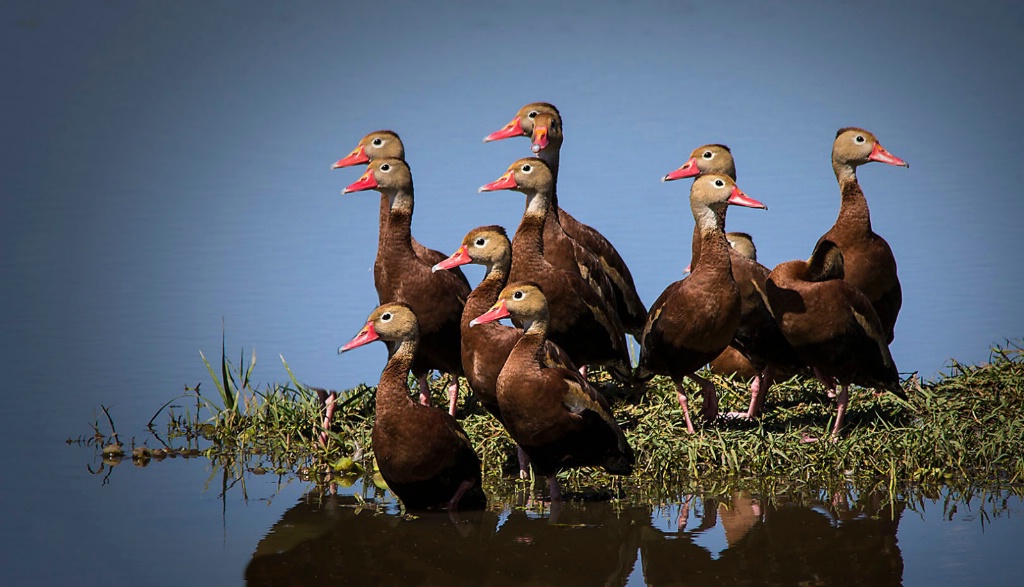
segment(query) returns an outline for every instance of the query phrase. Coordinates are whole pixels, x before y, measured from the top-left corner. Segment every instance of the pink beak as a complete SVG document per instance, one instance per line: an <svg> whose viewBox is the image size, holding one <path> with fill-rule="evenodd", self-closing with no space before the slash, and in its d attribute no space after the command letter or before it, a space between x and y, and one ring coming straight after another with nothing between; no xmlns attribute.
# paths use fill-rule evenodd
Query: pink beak
<svg viewBox="0 0 1024 587"><path fill-rule="evenodd" d="M365 152L364 146L360 146L354 150L347 156L339 160L332 165L332 170L335 169L347 167L359 164L368 163L369 159Z"/></svg>
<svg viewBox="0 0 1024 587"><path fill-rule="evenodd" d="M483 314L474 319L470 322L470 326L492 322L510 316L505 300L500 300L493 307Z"/></svg>
<svg viewBox="0 0 1024 587"><path fill-rule="evenodd" d="M372 322L368 322L360 332L350 341L338 349L339 354L360 346L370 343L379 339Z"/></svg>
<svg viewBox="0 0 1024 587"><path fill-rule="evenodd" d="M663 177L662 181L671 181L686 178L695 177L700 174L700 170L698 168L696 158L691 158L679 168L671 172Z"/></svg>
<svg viewBox="0 0 1024 587"><path fill-rule="evenodd" d="M345 188L342 192L344 194L376 188L378 184L372 172L368 170L355 182Z"/></svg>
<svg viewBox="0 0 1024 587"><path fill-rule="evenodd" d="M769 208L764 204L751 198L741 191L738 187L734 186L731 194L728 200L728 204L756 208L761 208L766 210Z"/></svg>
<svg viewBox="0 0 1024 587"><path fill-rule="evenodd" d="M518 187L513 175L513 171L509 170L502 176L496 180L480 187L478 191L481 192L501 190L512 189Z"/></svg>
<svg viewBox="0 0 1024 587"><path fill-rule="evenodd" d="M459 266L467 264L471 262L466 245L463 244L458 250L446 259L436 264L432 268L432 272L435 272L439 270L449 270Z"/></svg>
<svg viewBox="0 0 1024 587"><path fill-rule="evenodd" d="M517 116L503 128L488 135L484 138L484 142L499 140L520 136L525 136L526 134L521 125L520 118Z"/></svg>
<svg viewBox="0 0 1024 587"><path fill-rule="evenodd" d="M900 166L909 167L909 164L905 161L891 154L878 143L876 142L870 155L868 160Z"/></svg>

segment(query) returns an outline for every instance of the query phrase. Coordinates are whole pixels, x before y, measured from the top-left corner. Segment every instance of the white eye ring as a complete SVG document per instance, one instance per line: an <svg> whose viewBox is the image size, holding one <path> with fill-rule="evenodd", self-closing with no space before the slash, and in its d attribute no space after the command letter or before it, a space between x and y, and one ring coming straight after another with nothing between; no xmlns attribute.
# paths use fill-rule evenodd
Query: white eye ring
<svg viewBox="0 0 1024 587"><path fill-rule="evenodd" d="M725 186L725 182L724 181L720 179L716 179L714 182L715 186L720 188Z"/></svg>
<svg viewBox="0 0 1024 587"><path fill-rule="evenodd" d="M523 292L521 290L515 292L512 297L516 300L521 300L524 296Z"/></svg>
<svg viewBox="0 0 1024 587"><path fill-rule="evenodd" d="M385 163L381 165L379 169L383 172L387 173L391 170L391 166L390 165Z"/></svg>
<svg viewBox="0 0 1024 587"><path fill-rule="evenodd" d="M385 142L384 140L378 137L372 140L372 145L376 147L382 147Z"/></svg>
<svg viewBox="0 0 1024 587"><path fill-rule="evenodd" d="M856 143L861 144L865 142L866 140L864 136L862 135L857 135L854 139Z"/></svg>
<svg viewBox="0 0 1024 587"><path fill-rule="evenodd" d="M538 114L539 113L535 110L528 113L527 117L531 119L535 118Z"/></svg>
<svg viewBox="0 0 1024 587"><path fill-rule="evenodd" d="M521 167L521 171L528 174L532 172L532 166L529 164L525 164Z"/></svg>
<svg viewBox="0 0 1024 587"><path fill-rule="evenodd" d="M382 313L381 320L382 322L386 322L390 321L393 317L391 313L387 312L383 314Z"/></svg>
<svg viewBox="0 0 1024 587"><path fill-rule="evenodd" d="M475 243L473 244L477 247L482 247L487 243L486 239L481 237L481 238L476 239Z"/></svg>
<svg viewBox="0 0 1024 587"><path fill-rule="evenodd" d="M715 155L712 151L708 150L703 153L702 157L707 160L709 160L713 159Z"/></svg>

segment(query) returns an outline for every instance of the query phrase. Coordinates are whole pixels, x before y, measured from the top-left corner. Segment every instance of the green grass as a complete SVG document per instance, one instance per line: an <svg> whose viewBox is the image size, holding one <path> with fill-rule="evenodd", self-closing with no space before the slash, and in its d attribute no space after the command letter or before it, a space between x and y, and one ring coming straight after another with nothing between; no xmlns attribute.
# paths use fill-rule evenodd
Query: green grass
<svg viewBox="0 0 1024 587"><path fill-rule="evenodd" d="M604 491L612 493L662 497L692 492L725 492L733 488L758 488L758 492L803 488L882 487L893 493L911 486L1020 486L1024 478L1024 355L1019 340L993 349L988 363L968 366L952 360L947 374L934 381L922 383L912 376L904 385L910 400L905 402L888 393L876 398L869 390L853 389L842 437L835 442L803 443L804 434L827 438L836 406L817 382L795 379L773 386L762 417L755 421L731 420L698 427L696 435L687 434L671 382L663 378L652 379L640 397L623 399L624 391L609 381L601 383L638 459L634 475L617 479L589 468L562 473L568 491ZM325 445L320 444L321 403L316 391L300 384L284 362L289 382L256 387L250 379L256 356L233 365L222 352L220 365L208 365L216 394L196 386L163 406L153 420L166 416L167 447L183 439L191 447L204 438L202 454L228 471L294 475L320 483L336 480L348 485L361 475L373 476L371 433L375 388L363 385L340 393L334 424ZM461 390L459 416L483 460L489 493L500 495L524 488L515 478L514 445L500 425ZM710 376L718 386L722 411L743 410L750 399L745 384ZM433 381L435 405L444 405L444 380ZM699 401L691 401L691 411L699 411Z"/></svg>

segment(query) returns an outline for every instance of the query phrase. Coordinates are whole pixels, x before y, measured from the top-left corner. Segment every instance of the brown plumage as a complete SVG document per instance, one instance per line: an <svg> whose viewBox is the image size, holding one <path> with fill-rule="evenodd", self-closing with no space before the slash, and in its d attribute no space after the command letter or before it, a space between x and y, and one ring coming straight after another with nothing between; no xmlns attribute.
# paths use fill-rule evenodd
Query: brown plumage
<svg viewBox="0 0 1024 587"><path fill-rule="evenodd" d="M546 227L545 236L546 255L558 267L567 259L550 258L555 253L554 242L562 232L590 255L577 255L577 259L591 274L604 274L609 281L615 302L615 309L626 332L635 336L641 334L646 317L646 308L640 298L628 267L613 245L597 230L580 222L559 206L556 192L552 192L550 203L553 215L562 231ZM562 117L556 107L548 103L536 102L522 107L513 119L502 129L486 137L485 141L496 140L518 136L530 136L532 144L531 150L548 164L557 182L560 152L563 139Z"/></svg>
<svg viewBox="0 0 1024 587"><path fill-rule="evenodd" d="M888 389L900 397L906 397L901 389L897 370L890 354L878 317L866 296L844 279L844 256L834 243L824 240L819 242L808 261L789 261L776 266L769 275L765 291L771 309L784 335L803 360L814 368L815 372L830 391L834 392L837 380L843 387L838 396L837 414L832 432L833 437L838 436L848 402L848 384Z"/></svg>
<svg viewBox="0 0 1024 587"><path fill-rule="evenodd" d="M751 379L751 399L747 412L732 415L752 418L757 416L763 405L773 380L779 375L787 377L807 369L785 339L770 313L761 295L769 270L756 261L756 249L750 236L744 233L728 233L732 274L740 292L741 306L741 319L729 348L745 358L755 375ZM665 181L698 176L705 173L722 173L736 180L735 162L729 147L719 144L709 144L694 149L686 163L666 176ZM700 231L695 225L693 239L691 268L698 263L700 256ZM716 359L712 361L711 369L728 368ZM737 360L735 354L731 353L734 365ZM739 366L746 367L740 361Z"/></svg>
<svg viewBox="0 0 1024 587"><path fill-rule="evenodd" d="M856 167L872 161L908 167L906 162L892 155L883 148L873 134L865 130L851 127L838 130L833 146L832 163L842 195L840 210L834 226L820 238L818 242L831 241L839 247L844 258L845 280L863 293L871 303L880 321L887 344L893 340L895 323L902 304L902 293L895 260L888 243L872 231L869 208L856 176Z"/></svg>
<svg viewBox="0 0 1024 587"><path fill-rule="evenodd" d="M389 158L399 159L405 161L404 145L397 133L389 130L380 130L369 133L360 140L356 148L348 155L332 165L332 170L367 163L373 160ZM428 248L418 242L414 237L410 237L413 250L417 257L423 261L432 265L444 260L446 256L442 252ZM391 206L387 196L381 192L380 201L378 251L385 234ZM452 272L469 288L469 282L461 270L456 269ZM380 260L379 256L375 268L375 277L379 271L378 265Z"/></svg>
<svg viewBox="0 0 1024 587"><path fill-rule="evenodd" d="M418 348L411 369L421 382L421 397L424 392L425 374L432 368L458 377L462 372L459 322L466 299L470 292L468 284L451 272L432 272L433 264L418 257L412 247L410 228L414 205L412 175L405 162L391 158L371 161L362 177L356 182L346 188L343 193L372 189L379 191L387 197L391 206L386 229L380 240L374 272L374 280L381 303L397 301L409 304L418 317L421 343ZM453 388L449 390L449 412L454 413L457 384L453 382Z"/></svg>
<svg viewBox="0 0 1024 587"><path fill-rule="evenodd" d="M525 158L513 163L501 178L481 187L479 191L488 191L510 189L524 193L527 197L527 205L521 222L512 241L512 263L508 281L529 280L537 282L544 290L550 309L551 320L549 336L579 365L607 365L613 374L622 380L630 377L630 360L622 326L613 308L579 274L556 267L545 257L544 226L550 215L550 200L554 186L554 178L548 165L538 158Z"/></svg>
<svg viewBox="0 0 1024 587"><path fill-rule="evenodd" d="M668 286L651 308L642 338L638 375L643 378L656 374L668 375L676 385L678 397L689 432L694 432L682 383L684 376L700 384L705 397L702 412L706 420L717 417L717 396L714 385L709 381L696 375L695 371L720 354L732 340L740 322L741 304L738 287L732 276L729 247L723 229L728 204L765 208L763 204L747 197L726 174L705 174L695 179L690 192L690 204L701 238L699 250L700 258L689 276Z"/></svg>
<svg viewBox="0 0 1024 587"><path fill-rule="evenodd" d="M481 463L467 434L453 417L442 410L413 402L408 393L407 378L420 342L416 315L409 305L402 303L389 303L381 306L371 313L365 326L354 339L338 350L343 352L376 340L387 342L389 358L378 385L372 439L374 455L381 474L391 491L401 499L406 508L412 510L446 506L449 510L483 508L486 504L486 497L481 487Z"/></svg>
<svg viewBox="0 0 1024 587"><path fill-rule="evenodd" d="M490 310L475 320L473 324L481 324L507 317L513 317L524 324L525 333L516 344L500 373L497 384L497 396L505 426L512 437L529 455L536 470L549 479L552 500L557 501L560 497L556 473L563 469L587 466L599 466L612 474L629 475L635 462L633 452L604 398L577 372L570 369L545 367L544 362L544 347L549 325L549 306L539 285L531 282L514 282L505 287Z"/></svg>

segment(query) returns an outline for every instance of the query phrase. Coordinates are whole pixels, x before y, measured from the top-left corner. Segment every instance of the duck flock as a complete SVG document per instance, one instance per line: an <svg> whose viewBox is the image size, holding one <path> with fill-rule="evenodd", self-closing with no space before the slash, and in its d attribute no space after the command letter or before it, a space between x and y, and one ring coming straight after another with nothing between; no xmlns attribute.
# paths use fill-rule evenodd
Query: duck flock
<svg viewBox="0 0 1024 587"><path fill-rule="evenodd" d="M715 384L695 372L707 365L717 373L738 375L751 380L749 410L732 416L756 418L773 380L799 374L817 377L839 404L830 437L838 437L848 403L850 383L904 395L888 348L902 300L895 259L886 241L872 231L867 203L856 176L856 167L872 161L907 167L907 163L884 149L872 133L855 127L837 131L831 159L841 192L840 210L835 224L815 243L809 259L785 262L770 270L758 263L750 235L724 231L728 206L768 208L739 189L731 150L719 143L701 146L663 182L691 178L690 203L695 222L689 275L667 286L650 308L641 302L628 267L608 239L558 206L556 188L563 131L560 112L550 103L526 104L509 123L484 141L530 136L533 156L514 161L498 179L480 187L480 191L514 190L526 196L526 210L511 240L502 226L487 225L472 229L452 256L422 246L410 233L415 191L400 136L388 129L369 133L333 169L366 164L366 171L342 193L372 190L381 193L378 246L373 278L380 302L356 337L339 349L339 353L381 339L390 353L377 390L372 442L380 474L408 509L483 507L487 501L481 485L481 462L455 414L459 377L464 377L478 400L506 429L518 446L521 475L531 466L548 480L551 500L562 500L556 474L566 468L592 466L621 475L631 474L635 457L604 396L587 381L587 366L600 366L634 393L643 393L641 382L660 374L673 380L688 432L694 433L684 378L697 384L703 397L700 415L705 422L720 417ZM448 410L431 407L427 375L432 370L451 375ZM458 267L468 263L484 265L487 273L474 289ZM641 342L639 361L634 369L627 348L627 333ZM408 373L418 380L419 403L409 394ZM327 400L325 431L330 426L334 396Z"/></svg>

